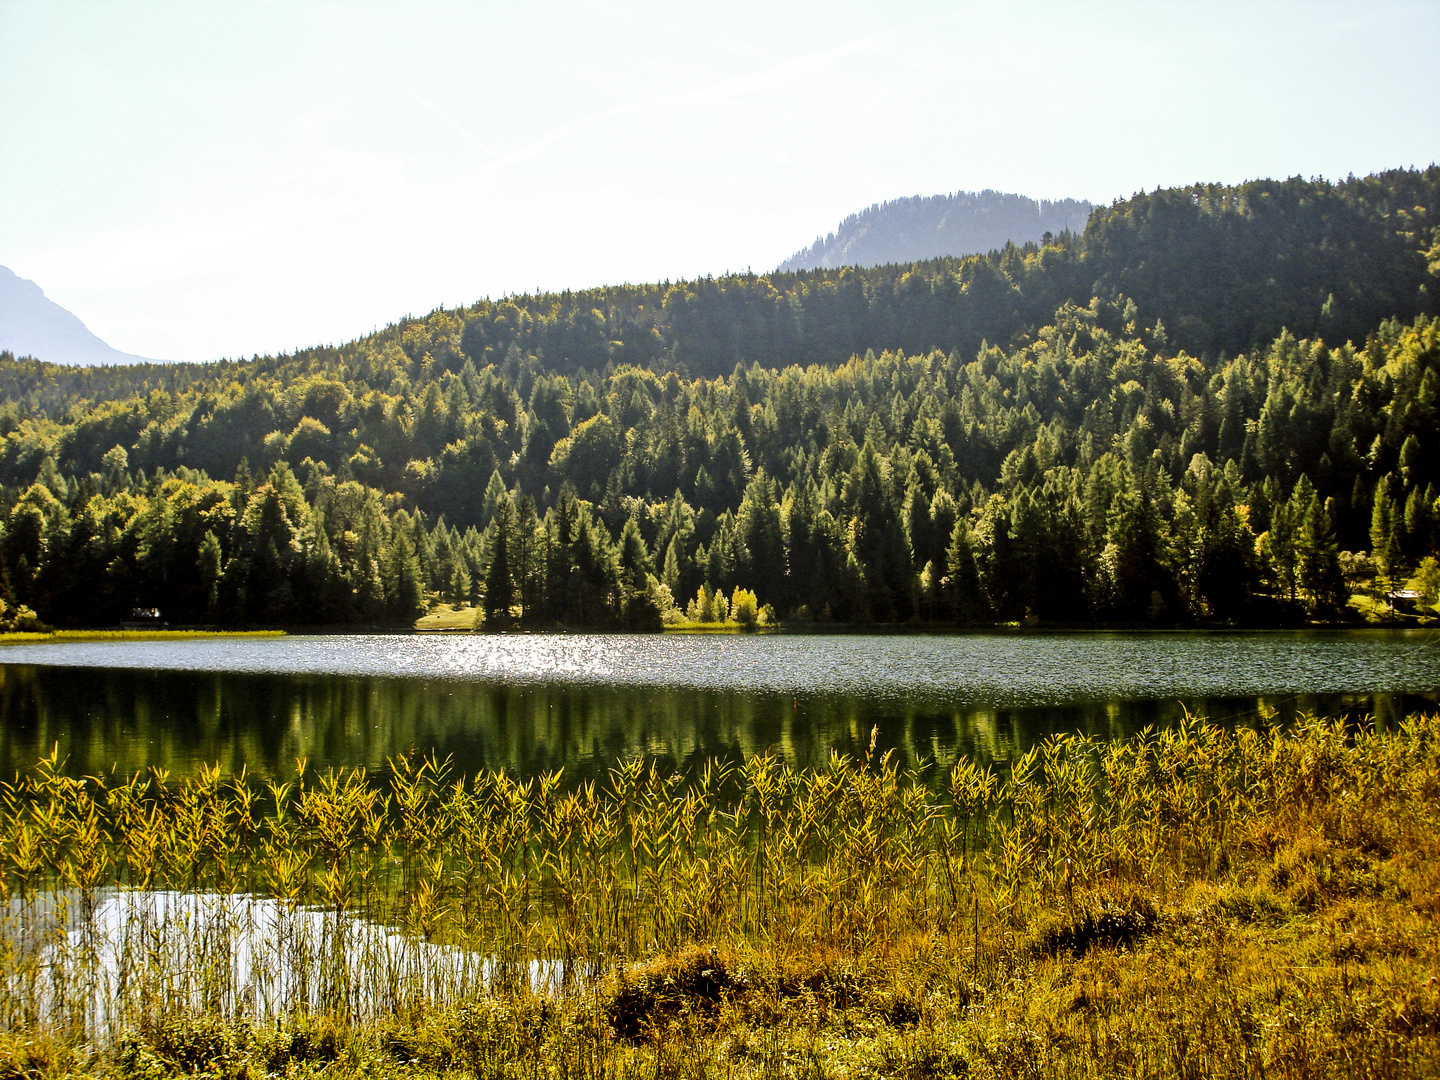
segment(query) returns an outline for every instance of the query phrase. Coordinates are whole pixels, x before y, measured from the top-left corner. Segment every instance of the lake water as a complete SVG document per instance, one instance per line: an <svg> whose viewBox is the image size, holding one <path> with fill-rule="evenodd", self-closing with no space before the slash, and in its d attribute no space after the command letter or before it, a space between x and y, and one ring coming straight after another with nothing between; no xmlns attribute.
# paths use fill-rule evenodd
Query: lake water
<svg viewBox="0 0 1440 1080"><path fill-rule="evenodd" d="M1118 737L1192 713L1227 723L1251 723L1270 707L1284 720L1300 712L1377 716L1382 722L1440 703L1440 633L1433 631L1326 631L1255 633L990 633L935 635L626 636L622 635L388 635L43 644L0 647L0 775L30 766L57 744L72 773L129 772L152 764L184 774L207 762L264 775L291 774L298 756L317 766L381 767L388 756L414 749L452 756L459 769L504 768L524 775L565 766L568 777L596 776L618 758L646 753L682 765L706 758L773 751L799 764L821 764L832 750L862 753L875 726L881 748L894 748L907 764L928 758L945 765L964 755L1000 762L1056 730Z"/></svg>
<svg viewBox="0 0 1440 1080"><path fill-rule="evenodd" d="M13 968L0 975L0 999L8 1006L62 1022L80 1015L93 1038L111 1034L134 1019L117 1005L160 994L171 1004L233 1020L242 1016L273 1021L296 1014L296 1009L323 1010L341 1000L359 1016L383 1015L412 1004L480 994L499 977L519 981L542 993L559 990L566 972L562 964L531 959L523 968L504 967L481 952L430 942L352 913L290 905L268 897L237 893L186 892L102 887L86 901L75 891L43 892L27 902L13 896L0 903L0 941ZM27 974L44 972L30 984Z"/></svg>

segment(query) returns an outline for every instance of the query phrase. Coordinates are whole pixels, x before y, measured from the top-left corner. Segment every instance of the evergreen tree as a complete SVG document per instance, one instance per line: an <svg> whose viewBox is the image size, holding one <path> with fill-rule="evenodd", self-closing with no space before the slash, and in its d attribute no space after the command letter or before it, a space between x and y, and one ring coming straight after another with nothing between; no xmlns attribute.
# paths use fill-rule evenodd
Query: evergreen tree
<svg viewBox="0 0 1440 1080"><path fill-rule="evenodd" d="M205 600L203 612L206 619L214 618L217 611L219 596L219 583L222 571L222 550L219 540L212 531L206 531L197 556L197 572Z"/></svg>
<svg viewBox="0 0 1440 1080"><path fill-rule="evenodd" d="M625 629L632 631L659 632L662 628L662 614L657 597L658 583L654 575L652 562L635 517L626 520L619 544L618 558L621 586L621 622Z"/></svg>
<svg viewBox="0 0 1440 1080"><path fill-rule="evenodd" d="M988 615L987 606L980 587L980 578L975 555L975 543L968 522L961 518L953 528L946 556L947 573L942 592L944 607L948 616L962 623L982 621Z"/></svg>
<svg viewBox="0 0 1440 1080"><path fill-rule="evenodd" d="M747 486L736 516L736 529L744 561L740 574L748 586L768 601L782 597L785 586L785 545L781 509L775 495L774 485L763 469L758 471Z"/></svg>
<svg viewBox="0 0 1440 1080"><path fill-rule="evenodd" d="M1110 514L1106 550L1109 560L1113 616L1125 622L1155 623L1174 617L1174 584L1166 564L1164 542L1154 502L1142 487L1137 491L1123 491L1116 496Z"/></svg>
<svg viewBox="0 0 1440 1080"><path fill-rule="evenodd" d="M909 547L899 515L890 491L884 465L872 442L868 438L847 481L846 500L853 509L850 527L850 549L864 578L872 617L880 621L905 620L912 611L911 566Z"/></svg>
<svg viewBox="0 0 1440 1080"><path fill-rule="evenodd" d="M504 628L513 625L516 595L513 554L517 525L513 504L507 495L496 503L485 538L489 559L485 575L484 621L487 627Z"/></svg>
<svg viewBox="0 0 1440 1080"><path fill-rule="evenodd" d="M1401 547L1398 534L1395 505L1386 480L1382 479L1377 485L1374 493L1370 532L1371 554L1386 590L1393 589L1398 574Z"/></svg>
<svg viewBox="0 0 1440 1080"><path fill-rule="evenodd" d="M1329 514L1321 502L1318 494L1312 493L1306 506L1297 535L1297 558L1299 583L1307 595L1311 614L1330 614L1339 610L1347 598L1335 540Z"/></svg>
<svg viewBox="0 0 1440 1080"><path fill-rule="evenodd" d="M424 592L424 575L420 563L414 536L414 528L411 517L403 511L396 515L389 552L385 561L386 615L395 625L409 625L425 611Z"/></svg>

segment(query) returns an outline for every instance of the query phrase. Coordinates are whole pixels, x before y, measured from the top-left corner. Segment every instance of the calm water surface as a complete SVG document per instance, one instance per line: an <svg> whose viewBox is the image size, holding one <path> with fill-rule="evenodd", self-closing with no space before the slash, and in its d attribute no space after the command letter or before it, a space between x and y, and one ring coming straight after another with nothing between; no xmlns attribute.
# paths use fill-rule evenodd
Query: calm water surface
<svg viewBox="0 0 1440 1080"><path fill-rule="evenodd" d="M964 754L1000 762L1054 731L1073 730L1114 737L1178 719L1185 709L1227 722L1252 722L1264 704L1287 718L1303 711L1393 717L1440 702L1440 633L1432 631L1102 634L976 634L921 636L627 636L623 635L349 636L25 645L0 647L0 773L26 767L58 745L74 773L159 765L185 773L208 761L265 775L291 773L297 756L317 765L380 767L387 756L413 749L453 756L460 769L503 768L527 774L564 765L571 776L596 775L619 757L647 753L682 764L702 758L773 750L801 764L821 763L833 749L858 753L878 724L882 746L896 748L907 763L929 757L945 764Z"/></svg>

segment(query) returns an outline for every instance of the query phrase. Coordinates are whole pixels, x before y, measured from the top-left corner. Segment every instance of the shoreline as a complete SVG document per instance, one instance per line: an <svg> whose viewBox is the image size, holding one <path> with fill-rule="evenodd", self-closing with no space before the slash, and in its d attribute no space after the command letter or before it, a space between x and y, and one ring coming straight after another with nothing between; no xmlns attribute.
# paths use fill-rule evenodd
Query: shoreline
<svg viewBox="0 0 1440 1080"><path fill-rule="evenodd" d="M72 642L170 640L194 640L216 638L274 638L290 636L290 631L279 629L251 630L190 630L184 629L136 630L76 629L45 632L20 632L0 634L0 645L39 644Z"/></svg>
<svg viewBox="0 0 1440 1080"><path fill-rule="evenodd" d="M841 637L864 636L904 637L965 636L995 636L1124 635L1131 636L1365 633L1373 632L1440 633L1440 621L1431 620L1420 623L1320 623L1297 626L1228 626L1206 625L1166 627L1118 625L913 624L897 623L852 624L780 624L747 630L735 624L667 626L660 632L639 632L603 627L546 627L492 630L451 627L341 626L219 630L140 630L71 629L48 632L0 633L0 647L10 645L115 641L177 641L228 638L268 639L289 637L408 636L431 637L477 636L497 637L563 636L580 635L654 637L673 636L748 636Z"/></svg>

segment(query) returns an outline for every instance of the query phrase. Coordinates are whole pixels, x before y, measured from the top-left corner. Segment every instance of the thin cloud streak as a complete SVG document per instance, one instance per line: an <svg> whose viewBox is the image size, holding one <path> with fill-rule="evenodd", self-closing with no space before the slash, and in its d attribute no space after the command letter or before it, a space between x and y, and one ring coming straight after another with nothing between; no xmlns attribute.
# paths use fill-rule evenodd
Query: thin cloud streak
<svg viewBox="0 0 1440 1080"><path fill-rule="evenodd" d="M994 10L1007 4L975 5L966 11L919 20L843 43L824 50L781 61L758 71L723 78L697 90L686 93L647 96L581 116L556 126L519 149L503 155L469 176L470 180L493 174L510 165L538 157L566 136L606 120L647 110L716 102L780 85L798 78L819 73L850 57L864 52L883 42L907 33L971 17L980 10Z"/></svg>
<svg viewBox="0 0 1440 1080"><path fill-rule="evenodd" d="M411 98L424 107L432 112L467 140L492 157L497 159L501 157L499 153L472 133L439 107L414 90L409 88L408 93Z"/></svg>

